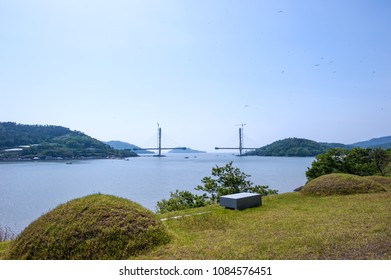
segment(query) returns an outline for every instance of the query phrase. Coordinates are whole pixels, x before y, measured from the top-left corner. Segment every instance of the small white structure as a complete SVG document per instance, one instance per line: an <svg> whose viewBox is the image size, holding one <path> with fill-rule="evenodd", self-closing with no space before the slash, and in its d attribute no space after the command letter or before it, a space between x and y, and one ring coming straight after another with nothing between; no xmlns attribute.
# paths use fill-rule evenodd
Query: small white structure
<svg viewBox="0 0 391 280"><path fill-rule="evenodd" d="M229 195L221 196L220 199L220 205L225 207L228 208L239 210L245 209L247 208L261 206L262 204L262 196L261 194L251 193L246 193L242 192L244 193L238 193Z"/></svg>

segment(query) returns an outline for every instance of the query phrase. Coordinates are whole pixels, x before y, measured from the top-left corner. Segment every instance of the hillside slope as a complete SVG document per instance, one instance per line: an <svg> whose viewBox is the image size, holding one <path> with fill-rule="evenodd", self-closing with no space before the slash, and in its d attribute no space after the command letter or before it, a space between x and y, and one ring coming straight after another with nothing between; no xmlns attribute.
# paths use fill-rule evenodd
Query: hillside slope
<svg viewBox="0 0 391 280"><path fill-rule="evenodd" d="M378 147L380 148L387 149L391 148L391 136L386 136L384 137L374 138L370 140L366 141L362 141L355 143L351 144L351 146L365 148L374 148Z"/></svg>
<svg viewBox="0 0 391 280"><path fill-rule="evenodd" d="M18 124L11 122L0 122L0 160L17 160L40 159L72 159L95 158L120 157L127 157L138 156L132 152L115 150L108 145L81 132L77 131L73 131L65 127L49 125L32 125Z"/></svg>
<svg viewBox="0 0 391 280"><path fill-rule="evenodd" d="M276 156L299 157L311 157L323 153L329 149L334 148L349 148L349 146L343 144L333 143L321 143L311 140L299 138L288 138L276 141L270 144L245 154L247 156Z"/></svg>
<svg viewBox="0 0 391 280"><path fill-rule="evenodd" d="M138 154L154 154L153 152L143 149L133 144L116 140L112 140L105 143L115 149L122 150L129 150L133 151Z"/></svg>

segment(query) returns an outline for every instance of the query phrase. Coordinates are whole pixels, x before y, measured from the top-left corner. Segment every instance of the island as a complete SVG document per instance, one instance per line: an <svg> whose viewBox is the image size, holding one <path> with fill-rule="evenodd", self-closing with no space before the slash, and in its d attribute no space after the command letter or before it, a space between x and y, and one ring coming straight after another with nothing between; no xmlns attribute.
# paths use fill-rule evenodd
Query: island
<svg viewBox="0 0 391 280"><path fill-rule="evenodd" d="M125 158L139 156L131 151L113 149L112 147L79 131L69 129L65 127L52 125L35 125L19 124L12 122L0 122L0 161L29 160L58 160L81 159Z"/></svg>
<svg viewBox="0 0 391 280"><path fill-rule="evenodd" d="M104 142L109 145L113 148L119 150L127 150L132 151L138 154L146 155L155 154L155 153L141 148L138 146L126 142L115 140L110 140L112 141Z"/></svg>
<svg viewBox="0 0 391 280"><path fill-rule="evenodd" d="M311 140L300 138L287 138L285 139L279 140L250 152L245 153L244 156L261 156L294 157L313 157L322 153L323 153L332 148L352 148L351 146L337 143L322 143Z"/></svg>
<svg viewBox="0 0 391 280"><path fill-rule="evenodd" d="M186 147L178 147L173 149L167 152L170 153L177 153L175 154L184 153L206 153L206 151L202 151L196 150Z"/></svg>

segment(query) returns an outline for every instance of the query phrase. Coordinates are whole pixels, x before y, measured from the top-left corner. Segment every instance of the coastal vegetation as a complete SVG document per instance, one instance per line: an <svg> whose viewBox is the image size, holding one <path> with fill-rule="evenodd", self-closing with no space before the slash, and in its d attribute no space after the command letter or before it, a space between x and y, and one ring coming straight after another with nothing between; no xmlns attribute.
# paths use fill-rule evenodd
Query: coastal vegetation
<svg viewBox="0 0 391 280"><path fill-rule="evenodd" d="M219 202L219 198L224 195L226 195L243 192L249 192L262 194L264 196L278 193L278 191L270 189L266 186L254 185L248 178L251 176L243 172L238 168L233 166L233 162L232 161L222 167L216 166L212 168L212 176L206 176L201 181L204 185L198 185L194 190L204 192L200 195L194 194L189 191L181 191L177 190L170 193L170 199L164 199L158 202L156 208L158 213L163 213L191 208L196 208L201 207Z"/></svg>
<svg viewBox="0 0 391 280"><path fill-rule="evenodd" d="M274 142L270 144L252 151L246 153L243 155L250 156L275 156L298 157L312 157L323 153L332 148L348 148L349 146L343 144L331 143L321 143L311 140L299 138L286 138L288 139L279 140Z"/></svg>
<svg viewBox="0 0 391 280"><path fill-rule="evenodd" d="M124 259L168 242L170 238L162 224L153 213L138 204L128 200L108 195L96 194L73 200L61 205L42 216L27 227L12 243L5 258L12 259Z"/></svg>
<svg viewBox="0 0 391 280"><path fill-rule="evenodd" d="M0 160L20 160L43 159L51 160L56 159L81 159L90 158L129 157L138 155L130 151L115 150L108 145L81 132L77 131L73 131L67 128L59 126L26 125L9 122L0 122Z"/></svg>
<svg viewBox="0 0 391 280"><path fill-rule="evenodd" d="M318 155L312 163L311 167L306 171L307 180L312 180L320 176L333 173L343 173L363 176L380 175L384 176L390 174L391 170L391 149L387 150L379 148L372 149L370 148L355 148L351 150L345 149L332 149L322 154Z"/></svg>

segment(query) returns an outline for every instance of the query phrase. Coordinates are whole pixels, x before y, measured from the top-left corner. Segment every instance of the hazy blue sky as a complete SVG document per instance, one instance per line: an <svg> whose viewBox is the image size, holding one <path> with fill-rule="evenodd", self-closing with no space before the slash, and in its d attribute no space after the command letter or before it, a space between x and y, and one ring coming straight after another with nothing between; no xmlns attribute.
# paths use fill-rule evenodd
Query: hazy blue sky
<svg viewBox="0 0 391 280"><path fill-rule="evenodd" d="M100 140L122 140L141 146L155 145L157 121L163 129L163 146L188 146L196 149L211 150L216 146L238 146L238 124L245 123L245 146L262 146L287 137L302 137L318 141L350 143L391 134L391 1L371 0L245 1L223 1L201 0L184 1L78 0L0 0L0 121L11 121L27 124L47 124L60 125L84 132Z"/></svg>

